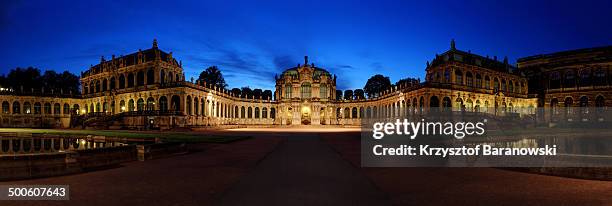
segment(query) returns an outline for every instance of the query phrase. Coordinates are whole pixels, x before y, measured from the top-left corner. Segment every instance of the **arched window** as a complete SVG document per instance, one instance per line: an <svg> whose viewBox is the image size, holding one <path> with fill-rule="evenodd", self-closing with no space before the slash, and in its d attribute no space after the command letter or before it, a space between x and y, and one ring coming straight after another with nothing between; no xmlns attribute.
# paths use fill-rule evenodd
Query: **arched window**
<svg viewBox="0 0 612 206"><path fill-rule="evenodd" d="M245 114L246 116L245 112L246 113L245 111L245 107L243 106L242 105L241 110L240 118L245 118Z"/></svg>
<svg viewBox="0 0 612 206"><path fill-rule="evenodd" d="M134 100L132 99L131 98L128 102L128 110L129 112L133 112L135 108Z"/></svg>
<svg viewBox="0 0 612 206"><path fill-rule="evenodd" d="M260 111L258 107L255 107L255 116L254 114L255 118L260 118Z"/></svg>
<svg viewBox="0 0 612 206"><path fill-rule="evenodd" d="M252 118L253 118L252 110L253 112L252 107L248 107L248 111L247 114L249 119Z"/></svg>
<svg viewBox="0 0 612 206"><path fill-rule="evenodd" d="M147 72L147 84L150 85L155 83L154 80L155 82L154 77L154 73L153 69L148 69Z"/></svg>
<svg viewBox="0 0 612 206"><path fill-rule="evenodd" d="M16 102L13 102L13 114L20 114L21 112L21 108L18 101L14 101Z"/></svg>
<svg viewBox="0 0 612 206"><path fill-rule="evenodd" d="M273 106L270 110L270 118L274 119L275 117L275 111L276 111L274 107Z"/></svg>
<svg viewBox="0 0 612 206"><path fill-rule="evenodd" d="M580 105L578 106L583 107L588 107L588 97L586 96L582 96L580 99Z"/></svg>
<svg viewBox="0 0 612 206"><path fill-rule="evenodd" d="M267 107L263 107L262 110L262 118L268 118L268 111Z"/></svg>
<svg viewBox="0 0 612 206"><path fill-rule="evenodd" d="M181 111L180 102L180 97L176 95L173 95L171 99L170 106L171 110L174 111Z"/></svg>
<svg viewBox="0 0 612 206"><path fill-rule="evenodd" d="M125 77L122 73L119 77L119 89L124 89L125 87L125 80L126 82Z"/></svg>
<svg viewBox="0 0 612 206"><path fill-rule="evenodd" d="M239 118L239 110L238 106L234 106L233 117L234 118Z"/></svg>
<svg viewBox="0 0 612 206"><path fill-rule="evenodd" d="M291 98L292 94L292 88L291 84L287 84L285 87L285 98Z"/></svg>
<svg viewBox="0 0 612 206"><path fill-rule="evenodd" d="M108 83L107 79L104 79L102 82L102 86L101 91L106 91L108 87Z"/></svg>
<svg viewBox="0 0 612 206"><path fill-rule="evenodd" d="M100 92L101 88L100 82L101 81L97 80L95 82L95 92Z"/></svg>
<svg viewBox="0 0 612 206"><path fill-rule="evenodd" d="M111 77L110 81L109 85L110 83L110 88L111 90L116 89L116 81L115 77Z"/></svg>
<svg viewBox="0 0 612 206"><path fill-rule="evenodd" d="M605 107L605 100L603 96L600 95L596 97L595 104L596 107Z"/></svg>
<svg viewBox="0 0 612 206"><path fill-rule="evenodd" d="M573 103L573 99L571 97L567 97L564 102L564 107L565 105L566 113L564 114L568 115L572 113L572 109L571 108Z"/></svg>
<svg viewBox="0 0 612 206"><path fill-rule="evenodd" d="M99 102L97 103L96 104L96 110L95 111L97 112L101 112L102 110L101 111L101 106Z"/></svg>
<svg viewBox="0 0 612 206"><path fill-rule="evenodd" d="M481 88L483 87L482 84L482 79L480 74L476 74L476 86L477 88Z"/></svg>
<svg viewBox="0 0 612 206"><path fill-rule="evenodd" d="M591 71L587 69L584 69L580 71L580 86L591 86Z"/></svg>
<svg viewBox="0 0 612 206"><path fill-rule="evenodd" d="M31 112L31 104L29 102L25 102L23 108L24 106L24 114L31 114L32 110Z"/></svg>
<svg viewBox="0 0 612 206"><path fill-rule="evenodd" d="M502 79L501 82L501 91L506 92L508 91L507 88L506 80L504 79Z"/></svg>
<svg viewBox="0 0 612 206"><path fill-rule="evenodd" d="M134 87L134 75L133 73L129 73L127 79L127 87L130 88Z"/></svg>
<svg viewBox="0 0 612 206"><path fill-rule="evenodd" d="M440 107L440 103L438 97L436 96L431 96L430 99L430 108L435 108Z"/></svg>
<svg viewBox="0 0 612 206"><path fill-rule="evenodd" d="M65 103L63 107L63 114L65 115L70 114L70 107L68 103Z"/></svg>
<svg viewBox="0 0 612 206"><path fill-rule="evenodd" d="M5 102L2 102L2 114L8 114L10 112L10 108L9 108L10 106L8 102L7 101L3 101Z"/></svg>
<svg viewBox="0 0 612 206"><path fill-rule="evenodd" d="M154 105L155 107L155 102L153 97L148 97L150 98L147 98L146 106L146 110L151 111L155 110Z"/></svg>
<svg viewBox="0 0 612 206"><path fill-rule="evenodd" d="M161 96L159 99L159 110L164 112L168 110L168 101L166 97L165 96Z"/></svg>
<svg viewBox="0 0 612 206"><path fill-rule="evenodd" d="M601 69L597 69L594 73L594 85L599 86L607 85L606 84L606 77L605 70Z"/></svg>
<svg viewBox="0 0 612 206"><path fill-rule="evenodd" d="M108 103L106 102L105 101L102 105L102 112L109 112Z"/></svg>
<svg viewBox="0 0 612 206"><path fill-rule="evenodd" d="M137 76L136 80L137 82L137 86L144 86L145 78L144 72L142 70L137 72Z"/></svg>
<svg viewBox="0 0 612 206"><path fill-rule="evenodd" d="M497 77L494 78L493 87L494 91L497 92L499 91L499 85L500 87L499 81Z"/></svg>
<svg viewBox="0 0 612 206"><path fill-rule="evenodd" d="M324 84L323 83L320 87L320 93L319 97L322 99L324 99L328 98L327 93L327 86Z"/></svg>
<svg viewBox="0 0 612 206"><path fill-rule="evenodd" d="M357 118L358 116L358 112L356 107L353 107L351 111L351 118Z"/></svg>
<svg viewBox="0 0 612 206"><path fill-rule="evenodd" d="M550 74L550 78L549 87L551 89L556 89L560 88L560 73L558 72L553 72Z"/></svg>
<svg viewBox="0 0 612 206"><path fill-rule="evenodd" d="M490 79L489 76L485 76L484 85L485 89L491 89L490 83Z"/></svg>
<svg viewBox="0 0 612 206"><path fill-rule="evenodd" d="M53 114L58 115L62 114L61 113L61 105L59 103L55 103L54 105Z"/></svg>
<svg viewBox="0 0 612 206"><path fill-rule="evenodd" d="M186 110L188 115L192 115L192 100L190 96L187 96L186 105Z"/></svg>
<svg viewBox="0 0 612 206"><path fill-rule="evenodd" d="M349 117L350 119L350 109L349 108L345 108L344 111L344 118L348 119Z"/></svg>
<svg viewBox="0 0 612 206"><path fill-rule="evenodd" d="M512 93L513 91L514 93L514 82L511 80L510 79L508 86L508 91Z"/></svg>
<svg viewBox="0 0 612 206"><path fill-rule="evenodd" d="M311 96L311 88L310 83L306 82L301 85L301 98L310 98Z"/></svg>
<svg viewBox="0 0 612 206"><path fill-rule="evenodd" d="M446 69L444 72L445 83L450 83L451 81L450 69Z"/></svg>
<svg viewBox="0 0 612 206"><path fill-rule="evenodd" d="M473 77L471 72L466 72L466 85L470 87L474 86L473 85Z"/></svg>
<svg viewBox="0 0 612 206"><path fill-rule="evenodd" d="M45 103L44 106L44 114L51 114L51 104L49 103Z"/></svg>
<svg viewBox="0 0 612 206"><path fill-rule="evenodd" d="M194 108L194 113L195 115L199 115L199 104L198 106L199 101L197 97L194 97L193 101L194 105L193 104Z"/></svg>
<svg viewBox="0 0 612 206"><path fill-rule="evenodd" d="M455 84L463 85L463 72L462 74L461 70L457 69L455 71Z"/></svg>
<svg viewBox="0 0 612 206"><path fill-rule="evenodd" d="M162 69L160 72L160 77L159 75L160 83L165 83L165 71Z"/></svg>
<svg viewBox="0 0 612 206"><path fill-rule="evenodd" d="M569 70L565 72L565 76L564 85L565 88L571 87L575 87L575 82L576 82L575 78L575 74L574 71L570 70Z"/></svg>
<svg viewBox="0 0 612 206"><path fill-rule="evenodd" d="M361 107L359 109L359 116L358 114L359 118L364 118L364 109L365 108Z"/></svg>
<svg viewBox="0 0 612 206"><path fill-rule="evenodd" d="M78 109L80 109L78 104L74 104L72 108L72 110L76 115L77 113L77 115L81 113L82 112Z"/></svg>
<svg viewBox="0 0 612 206"><path fill-rule="evenodd" d="M41 114L42 112L42 106L40 102L36 102L34 105L34 114Z"/></svg>

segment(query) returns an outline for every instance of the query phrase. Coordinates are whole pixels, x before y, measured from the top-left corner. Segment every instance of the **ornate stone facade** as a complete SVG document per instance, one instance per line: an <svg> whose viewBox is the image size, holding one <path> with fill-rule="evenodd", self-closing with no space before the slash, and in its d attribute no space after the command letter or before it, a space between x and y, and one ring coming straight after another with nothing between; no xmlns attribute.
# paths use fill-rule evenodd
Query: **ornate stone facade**
<svg viewBox="0 0 612 206"><path fill-rule="evenodd" d="M174 58L172 53L161 51L154 40L152 48L124 56L113 57L109 60L102 59L98 64L81 73L82 94L78 95L0 91L1 112L0 123L4 127L79 127L145 129L166 129L176 127L199 127L233 125L360 125L363 118L419 117L435 108L450 111L471 112L499 116L510 114L522 116L535 114L536 107L550 106L549 101L569 95L578 100L580 95L589 93L589 99L610 98L609 78L610 62L609 47L596 55L579 55L583 60L568 64L558 59L557 55L529 57L519 60L518 69L510 65L506 59L499 61L495 58L485 57L456 49L454 40L448 50L427 63L425 82L413 81L397 85L371 99L353 100L336 100L336 76L304 59L304 63L284 71L276 80L274 99L247 99L232 95L229 91L200 83L185 81L182 64ZM540 76L550 76L550 72L569 69L580 75L584 68L589 68L590 75L599 77L601 70L605 71L606 86L594 82L584 86L582 81L572 90L564 84L558 88L542 87ZM530 86L535 84L539 88L545 88L543 103L538 104L536 96L543 92Z"/></svg>
<svg viewBox="0 0 612 206"><path fill-rule="evenodd" d="M612 105L612 74L612 46L566 51L549 54L538 55L522 58L518 60L518 67L528 77L530 85L536 85L530 88L529 93L537 94L538 98L538 106L551 109L544 110L538 115L548 121L556 122L562 120L567 121L572 119L576 120L578 115L589 113L588 108L599 110L603 110Z"/></svg>

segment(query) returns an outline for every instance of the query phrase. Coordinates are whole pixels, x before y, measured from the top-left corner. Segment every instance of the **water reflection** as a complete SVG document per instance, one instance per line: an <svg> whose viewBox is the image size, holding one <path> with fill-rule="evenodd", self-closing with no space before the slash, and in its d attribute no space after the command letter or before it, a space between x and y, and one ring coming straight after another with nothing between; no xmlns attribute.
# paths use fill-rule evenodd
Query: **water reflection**
<svg viewBox="0 0 612 206"><path fill-rule="evenodd" d="M489 145L493 147L508 148L535 148L556 145L558 154L588 155L601 155L612 156L612 139L603 137L524 137L520 139L508 140L491 140L491 139L481 142L464 144L469 146L480 145Z"/></svg>
<svg viewBox="0 0 612 206"><path fill-rule="evenodd" d="M66 136L36 135L28 134L0 134L0 155L30 154L45 153L53 153L101 148L115 147L133 144L140 144L153 143L156 141L144 139L138 140L122 138L97 136L84 136L82 137Z"/></svg>

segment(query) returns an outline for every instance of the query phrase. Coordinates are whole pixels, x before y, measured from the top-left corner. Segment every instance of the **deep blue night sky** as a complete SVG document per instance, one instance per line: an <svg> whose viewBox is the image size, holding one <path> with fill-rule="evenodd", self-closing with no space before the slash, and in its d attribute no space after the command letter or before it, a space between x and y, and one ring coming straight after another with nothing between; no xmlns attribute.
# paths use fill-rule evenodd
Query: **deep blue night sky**
<svg viewBox="0 0 612 206"><path fill-rule="evenodd" d="M182 60L187 78L195 77L206 67L216 65L222 70L230 87L250 86L254 88L274 89L273 75L303 62L303 55L309 55L312 62L339 76L338 89L362 88L368 78L377 72L391 77L392 83L403 77L417 77L423 79L426 61L447 50L451 37L457 41L457 48L486 56L508 56L513 64L517 58L538 54L578 48L612 45L612 2L572 1L565 3L561 1L510 1L506 2L462 1L433 1L426 3L399 1L219 1L200 2L146 1L141 2L89 1L62 2L58 1L9 1L1 2L0 13L0 68L4 74L11 68L33 66L43 69L68 70L76 74L99 62L102 55L109 59L112 54L120 55L151 47L152 38L158 38L160 49L173 52L175 58Z"/></svg>

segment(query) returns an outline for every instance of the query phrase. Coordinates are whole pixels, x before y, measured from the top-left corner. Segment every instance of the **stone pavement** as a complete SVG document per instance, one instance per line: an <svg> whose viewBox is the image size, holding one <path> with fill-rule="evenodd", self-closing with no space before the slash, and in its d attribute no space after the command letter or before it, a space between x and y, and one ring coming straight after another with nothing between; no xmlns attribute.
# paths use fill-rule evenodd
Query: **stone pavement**
<svg viewBox="0 0 612 206"><path fill-rule="evenodd" d="M219 205L385 205L387 201L386 195L375 187L360 171L344 160L326 144L321 141L317 133L295 133L293 134L285 134L287 140L279 145L276 150L268 155L251 173L247 175L225 193L219 201Z"/></svg>

